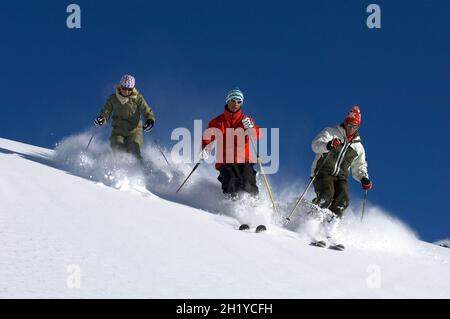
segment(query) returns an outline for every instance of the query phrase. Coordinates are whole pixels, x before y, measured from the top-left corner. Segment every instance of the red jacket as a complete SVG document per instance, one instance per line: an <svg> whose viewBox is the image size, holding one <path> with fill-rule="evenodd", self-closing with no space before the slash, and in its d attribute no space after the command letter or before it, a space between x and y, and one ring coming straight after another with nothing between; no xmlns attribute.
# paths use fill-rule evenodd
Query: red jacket
<svg viewBox="0 0 450 319"><path fill-rule="evenodd" d="M242 163L255 163L251 150L252 147L249 136L252 135L255 141L260 138L261 130L255 123L254 130L245 131L242 122L243 119L247 117L254 123L254 119L245 115L240 110L234 113L231 113L226 106L224 112L209 122L208 128L203 135L202 144L202 149L214 141L217 141L216 150L216 169L220 170L220 168L227 164ZM221 131L222 139L216 137ZM208 147L211 148L212 144Z"/></svg>

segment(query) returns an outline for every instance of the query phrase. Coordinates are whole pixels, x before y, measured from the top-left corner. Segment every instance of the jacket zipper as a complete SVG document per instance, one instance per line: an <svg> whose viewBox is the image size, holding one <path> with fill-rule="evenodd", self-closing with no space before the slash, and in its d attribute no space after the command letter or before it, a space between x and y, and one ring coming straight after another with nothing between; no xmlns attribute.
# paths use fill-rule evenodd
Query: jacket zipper
<svg viewBox="0 0 450 319"><path fill-rule="evenodd" d="M230 128L233 128L234 130L233 123L233 119L234 113L231 113L230 111ZM236 156L235 151L233 146L233 152L234 162L236 162ZM234 137L234 133L233 136L233 145L235 144Z"/></svg>
<svg viewBox="0 0 450 319"><path fill-rule="evenodd" d="M344 134L344 145L338 157L336 162L334 172L333 170L332 176L336 176L338 175L340 171L340 167L348 149L352 143L353 141L352 142L348 142L348 140Z"/></svg>

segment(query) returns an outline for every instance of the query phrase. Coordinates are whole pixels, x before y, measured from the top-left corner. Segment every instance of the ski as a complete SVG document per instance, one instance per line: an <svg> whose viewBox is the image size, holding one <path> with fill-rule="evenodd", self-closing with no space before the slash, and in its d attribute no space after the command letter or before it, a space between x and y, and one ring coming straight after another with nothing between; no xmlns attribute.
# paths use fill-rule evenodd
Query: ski
<svg viewBox="0 0 450 319"><path fill-rule="evenodd" d="M327 243L324 241L318 240L320 241L311 241L310 246L316 247L323 248L327 247ZM332 244L328 246L328 249L333 250L340 251L344 251L345 249L344 245L340 244Z"/></svg>
<svg viewBox="0 0 450 319"><path fill-rule="evenodd" d="M345 250L345 249L344 245L337 243L333 237L329 236L328 235L327 239L329 243L329 247L328 248L332 250L341 251Z"/></svg>
<svg viewBox="0 0 450 319"><path fill-rule="evenodd" d="M250 229L249 225L245 224L241 224L239 228L240 232L241 231L249 230Z"/></svg>
<svg viewBox="0 0 450 319"><path fill-rule="evenodd" d="M334 245L330 245L328 248L332 250L340 251L344 251L345 249L345 247L341 244L332 244Z"/></svg>
<svg viewBox="0 0 450 319"><path fill-rule="evenodd" d="M261 233L267 231L267 227L264 225L260 225L256 227L255 232L256 233ZM247 224L241 224L239 228L240 231L248 231L250 228L251 227Z"/></svg>
<svg viewBox="0 0 450 319"><path fill-rule="evenodd" d="M317 241L311 241L310 246L318 247L323 248L325 248L327 246L326 242L319 240Z"/></svg>
<svg viewBox="0 0 450 319"><path fill-rule="evenodd" d="M264 232L268 230L267 229L265 225L260 225L256 227L255 232L258 233Z"/></svg>

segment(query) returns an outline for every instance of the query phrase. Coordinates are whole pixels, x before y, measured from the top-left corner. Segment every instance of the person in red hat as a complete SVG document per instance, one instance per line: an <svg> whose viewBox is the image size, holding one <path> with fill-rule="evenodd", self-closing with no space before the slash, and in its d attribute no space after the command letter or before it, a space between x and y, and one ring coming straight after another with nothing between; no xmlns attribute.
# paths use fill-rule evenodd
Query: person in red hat
<svg viewBox="0 0 450 319"><path fill-rule="evenodd" d="M350 202L348 186L348 178L350 170L354 179L361 183L363 190L367 191L372 188L372 183L369 178L365 151L358 131L361 124L361 112L359 106L354 106L341 124L334 127L328 127L315 137L312 143L312 149L316 153L316 157L312 166L311 176L317 175L314 181L314 187L316 196L313 202L322 208L327 208L334 213L333 219L338 220L343 217L344 213Z"/></svg>

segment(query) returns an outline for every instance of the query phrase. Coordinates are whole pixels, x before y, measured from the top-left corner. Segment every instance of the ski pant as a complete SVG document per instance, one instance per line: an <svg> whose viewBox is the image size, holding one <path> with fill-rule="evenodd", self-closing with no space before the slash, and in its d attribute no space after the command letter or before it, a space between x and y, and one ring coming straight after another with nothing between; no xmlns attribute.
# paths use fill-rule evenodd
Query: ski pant
<svg viewBox="0 0 450 319"><path fill-rule="evenodd" d="M321 174L319 173L314 182L314 186L316 197L313 202L318 205L322 208L327 208L337 215L338 217L342 218L346 209L349 205L349 197L348 182L346 178L332 176L328 174Z"/></svg>
<svg viewBox="0 0 450 319"><path fill-rule="evenodd" d="M224 194L236 194L241 191L247 192L253 195L257 195L259 192L256 182L256 172L253 167L253 164L249 163L243 163L241 164L227 164L220 168L220 174L218 178L222 185L222 189Z"/></svg>
<svg viewBox="0 0 450 319"><path fill-rule="evenodd" d="M113 151L120 151L132 154L139 160L142 161L142 158L140 148L142 144L143 139L142 138L142 129L136 129L135 132L127 136L118 135L113 133L110 137L110 144Z"/></svg>

